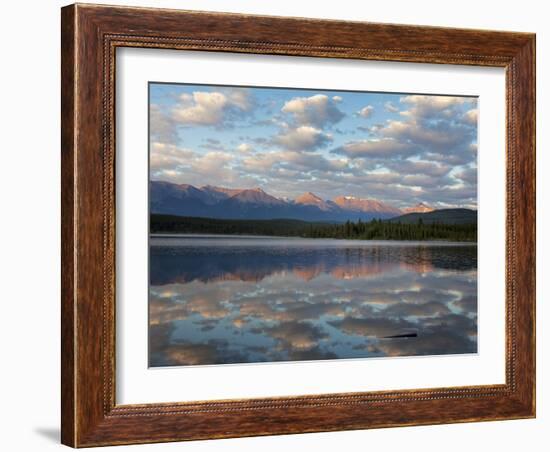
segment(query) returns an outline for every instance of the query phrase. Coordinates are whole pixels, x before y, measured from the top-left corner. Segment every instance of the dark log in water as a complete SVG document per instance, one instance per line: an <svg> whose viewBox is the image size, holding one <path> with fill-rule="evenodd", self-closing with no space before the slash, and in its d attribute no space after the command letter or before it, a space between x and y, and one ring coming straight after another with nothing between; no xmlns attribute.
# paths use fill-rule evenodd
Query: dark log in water
<svg viewBox="0 0 550 452"><path fill-rule="evenodd" d="M382 339L386 339L403 338L414 338L418 337L418 333L414 332L410 332L412 333L406 333L398 334L387 336L382 337Z"/></svg>

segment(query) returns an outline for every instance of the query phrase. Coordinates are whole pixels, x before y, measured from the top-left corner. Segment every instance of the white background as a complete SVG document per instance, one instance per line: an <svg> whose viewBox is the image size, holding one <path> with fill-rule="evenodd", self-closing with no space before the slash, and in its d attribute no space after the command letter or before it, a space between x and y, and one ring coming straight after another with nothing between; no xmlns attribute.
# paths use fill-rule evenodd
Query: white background
<svg viewBox="0 0 550 452"><path fill-rule="evenodd" d="M505 324L504 259L505 245L505 128L505 78L503 69L459 66L373 62L257 55L242 55L201 52L164 51L132 48L119 50L117 54L117 137L117 307L117 403L124 404L223 399L454 386L501 384L505 381ZM478 132L479 156L479 283L478 354L378 359L321 360L313 362L267 363L225 366L181 366L177 368L147 369L147 337L148 181L148 109L147 84L149 80L273 86L320 87L328 89L370 90L374 91L478 95L480 112Z"/></svg>
<svg viewBox="0 0 550 452"><path fill-rule="evenodd" d="M64 2L29 0L25 2L10 2L3 6L1 86L2 90L2 175L0 179L2 198L2 271L4 316L0 331L2 335L1 414L2 435L0 439L2 449L12 451L42 451L59 449L59 329L60 258L59 223L59 8ZM534 451L545 451L548 446L542 443L550 428L548 366L549 335L543 328L550 312L542 297L549 292L547 254L550 250L548 235L540 233L538 240L538 364L538 415L536 420L513 421L330 433L125 447L116 450L252 451L309 450L363 450L367 447L377 450L440 451L454 451L494 449L503 452L524 449ZM547 57L550 53L550 33L547 29L547 12L543 10L545 2L533 0L484 2L464 0L459 3L428 1L359 2L352 0L305 2L282 0L274 2L224 0L164 1L116 0L120 4L300 16L537 32L538 105L550 105L550 65ZM550 163L548 151L550 132L541 126L550 120L539 107L537 122L538 140L538 231L550 229L550 215L547 207L550 200L550 180L544 174Z"/></svg>

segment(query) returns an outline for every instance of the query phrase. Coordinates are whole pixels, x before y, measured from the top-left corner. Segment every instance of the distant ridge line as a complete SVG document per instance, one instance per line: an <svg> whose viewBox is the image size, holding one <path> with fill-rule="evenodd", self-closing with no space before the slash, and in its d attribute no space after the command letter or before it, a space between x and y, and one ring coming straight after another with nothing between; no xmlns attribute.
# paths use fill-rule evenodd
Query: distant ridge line
<svg viewBox="0 0 550 452"><path fill-rule="evenodd" d="M208 185L198 188L189 184L177 184L165 181L150 181L149 189L150 199L150 212L155 214L176 215L180 216L228 219L241 219L258 220L279 218L318 222L370 221L372 219L386 220L412 213L429 213L437 210L422 202L405 209L395 207L379 200L352 196L338 196L331 200L325 200L312 192L307 192L292 200L278 198L266 192L260 187L242 189Z"/></svg>

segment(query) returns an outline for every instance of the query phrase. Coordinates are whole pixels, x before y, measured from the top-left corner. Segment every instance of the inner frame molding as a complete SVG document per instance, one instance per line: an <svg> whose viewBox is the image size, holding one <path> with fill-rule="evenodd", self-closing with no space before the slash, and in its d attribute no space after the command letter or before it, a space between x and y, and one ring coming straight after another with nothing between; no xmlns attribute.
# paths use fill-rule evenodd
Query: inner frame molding
<svg viewBox="0 0 550 452"><path fill-rule="evenodd" d="M72 5L62 9L62 437L62 443L75 447L215 438L535 417L535 37L531 34L423 27L134 8ZM500 385L335 394L308 396L134 405L115 405L115 219L115 56L117 47L130 47L227 52L505 67L506 77L506 384Z"/></svg>

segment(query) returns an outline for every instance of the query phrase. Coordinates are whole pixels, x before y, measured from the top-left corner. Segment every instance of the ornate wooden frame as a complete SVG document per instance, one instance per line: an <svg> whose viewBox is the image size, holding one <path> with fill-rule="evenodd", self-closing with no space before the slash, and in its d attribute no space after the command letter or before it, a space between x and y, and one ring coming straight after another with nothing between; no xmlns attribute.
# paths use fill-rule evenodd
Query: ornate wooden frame
<svg viewBox="0 0 550 452"><path fill-rule="evenodd" d="M62 419L62 443L76 447L339 430L535 417L535 34L350 22L73 4L62 9ZM501 385L354 393L190 403L173 403L123 406L115 404L115 247L115 149L114 122L115 50L118 46L287 55L505 67L506 71L507 140L506 147L507 182L506 263L506 383Z"/></svg>

